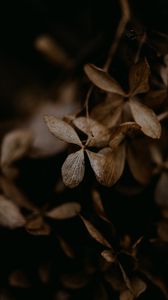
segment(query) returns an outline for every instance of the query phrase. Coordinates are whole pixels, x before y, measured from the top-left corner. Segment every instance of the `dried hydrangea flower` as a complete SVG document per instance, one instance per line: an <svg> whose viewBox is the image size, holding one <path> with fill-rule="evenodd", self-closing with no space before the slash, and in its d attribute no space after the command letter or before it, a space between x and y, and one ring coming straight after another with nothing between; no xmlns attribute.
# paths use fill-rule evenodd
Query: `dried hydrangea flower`
<svg viewBox="0 0 168 300"><path fill-rule="evenodd" d="M111 98L110 98L104 103L99 105L99 108L98 108L100 115L104 116L104 118L109 117L109 127L111 127L120 120L122 115L127 108L130 114L138 125L140 125L144 134L152 138L160 138L161 132L161 126L153 110L152 110L141 102L136 96L140 94L145 93L149 90L149 75L150 73L149 66L146 60L143 61L132 66L129 73L129 91L125 92L117 81L112 78L108 73L101 69L93 65L86 65L84 69L86 74L93 84L94 84L101 89L111 94ZM112 118L111 122L110 120L109 114L110 114ZM115 114L111 113L115 110Z"/></svg>
<svg viewBox="0 0 168 300"><path fill-rule="evenodd" d="M112 165L111 157L109 161L109 156L100 151L94 152L88 148L101 148L107 146L110 138L110 135L108 129L94 120L85 118L86 117L80 117L74 120L73 123L75 126L87 135L87 141L82 142L74 128L66 122L57 118L53 116L45 116L45 121L51 133L53 134L58 138L68 143L76 144L80 149L76 152L69 154L62 167L62 173L63 181L65 185L71 188L75 187L83 180L85 171L85 152L88 157L92 168L95 174L97 179L101 184L106 185L112 185L111 174L112 167L110 168L110 175L109 172L109 162L111 167Z"/></svg>

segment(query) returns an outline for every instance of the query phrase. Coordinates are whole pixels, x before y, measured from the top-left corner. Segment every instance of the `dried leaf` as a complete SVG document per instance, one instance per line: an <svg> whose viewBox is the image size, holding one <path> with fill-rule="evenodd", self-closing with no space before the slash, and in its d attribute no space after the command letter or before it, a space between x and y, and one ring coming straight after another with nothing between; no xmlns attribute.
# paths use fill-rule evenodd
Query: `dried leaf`
<svg viewBox="0 0 168 300"><path fill-rule="evenodd" d="M31 133L27 130L18 130L20 129L13 131L8 133L4 138L2 142L1 155L1 163L3 168L10 165L13 162L21 158L27 153L30 148L32 140L32 138Z"/></svg>
<svg viewBox="0 0 168 300"><path fill-rule="evenodd" d="M74 217L80 213L81 207L79 203L75 202L67 202L69 203L65 203L47 212L46 215L47 217L58 220L66 219Z"/></svg>
<svg viewBox="0 0 168 300"><path fill-rule="evenodd" d="M86 228L91 236L91 237L104 246L108 248L111 248L111 246L109 242L105 239L98 229L96 229L94 225L89 221L84 218L85 217L80 216L83 222L86 227Z"/></svg>
<svg viewBox="0 0 168 300"><path fill-rule="evenodd" d="M140 125L143 132L148 136L152 138L160 138L161 134L161 126L155 114L151 109L144 105L134 98L129 100L130 107L133 115L134 120Z"/></svg>
<svg viewBox="0 0 168 300"><path fill-rule="evenodd" d="M83 132L88 135L88 139L87 144L88 147L103 147L107 145L109 141L110 135L110 134L107 128L96 121L90 118L82 117L78 117L80 118L76 118L73 122L75 126Z"/></svg>
<svg viewBox="0 0 168 300"><path fill-rule="evenodd" d="M140 62L132 66L129 73L129 82L130 92L131 96L134 96L138 94L147 92L149 89L149 82L150 68L146 60L142 61L144 62Z"/></svg>
<svg viewBox="0 0 168 300"><path fill-rule="evenodd" d="M114 93L124 96L125 94L118 82L113 79L109 74L102 69L99 68L91 64L87 64L86 66L85 64L84 70L86 74L93 84L94 84L101 89L107 92Z"/></svg>
<svg viewBox="0 0 168 300"><path fill-rule="evenodd" d="M0 225L6 227L11 228L9 229L14 229L19 227L23 227L25 224L25 220L18 207L13 203L3 196L1 194L0 199Z"/></svg>
<svg viewBox="0 0 168 300"><path fill-rule="evenodd" d="M84 153L83 149L69 155L66 159L62 167L62 176L64 184L69 187L72 188L76 187L83 179L84 178L85 168Z"/></svg>
<svg viewBox="0 0 168 300"><path fill-rule="evenodd" d="M54 116L47 116L47 114L44 118L45 121L51 133L59 139L68 143L71 143L76 144L80 146L82 146L82 144L77 134L73 128L73 127L64 121L59 119Z"/></svg>
<svg viewBox="0 0 168 300"><path fill-rule="evenodd" d="M168 185L168 171L167 173L166 171L162 173L157 184L155 191L155 200L158 205L166 208L167 206L168 208L168 187L167 189Z"/></svg>

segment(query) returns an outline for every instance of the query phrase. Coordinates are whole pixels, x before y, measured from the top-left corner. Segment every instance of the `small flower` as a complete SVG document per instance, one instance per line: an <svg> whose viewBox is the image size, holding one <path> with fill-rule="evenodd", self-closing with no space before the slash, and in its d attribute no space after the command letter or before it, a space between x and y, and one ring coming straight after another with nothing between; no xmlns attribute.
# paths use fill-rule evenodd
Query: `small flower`
<svg viewBox="0 0 168 300"><path fill-rule="evenodd" d="M97 120L104 119L108 127L112 127L117 124L122 117L128 107L127 116L131 115L137 124L140 125L142 130L144 134L152 138L160 138L161 132L161 126L153 110L148 107L139 101L137 95L145 93L149 90L149 75L150 73L149 66L146 60L143 61L132 66L129 73L129 91L125 92L117 81L112 78L108 73L101 69L89 64L85 66L85 72L88 77L92 82L94 84L101 89L111 94L106 100L105 103L99 105L96 111L99 111ZM129 121L130 119L121 121Z"/></svg>
<svg viewBox="0 0 168 300"><path fill-rule="evenodd" d="M73 121L73 125L78 129L87 135L86 141L81 141L78 135L73 126L69 125L68 123L53 116L45 116L45 121L51 133L61 140L70 143L77 145L80 149L77 151L68 155L62 167L62 173L63 181L65 185L71 188L76 187L83 180L85 172L85 154L88 156L91 166L95 174L98 181L102 184L107 186L112 185L113 165L110 157L110 161L108 156L101 152L102 151L94 152L88 148L102 148L107 146L110 138L110 134L107 128L94 120L83 117L79 117Z"/></svg>

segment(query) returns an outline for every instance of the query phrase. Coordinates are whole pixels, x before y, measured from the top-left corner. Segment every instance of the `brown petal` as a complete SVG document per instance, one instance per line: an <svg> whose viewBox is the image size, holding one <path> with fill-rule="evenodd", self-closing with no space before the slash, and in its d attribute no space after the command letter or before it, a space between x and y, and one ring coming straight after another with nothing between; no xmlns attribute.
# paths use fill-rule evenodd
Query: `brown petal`
<svg viewBox="0 0 168 300"><path fill-rule="evenodd" d="M44 118L45 121L51 133L59 139L68 143L72 143L81 146L82 144L74 128L64 121L54 116L49 116L47 114Z"/></svg>
<svg viewBox="0 0 168 300"><path fill-rule="evenodd" d="M109 74L102 69L99 68L91 64L87 64L86 66L85 64L84 70L86 74L93 84L94 84L101 89L107 92L114 93L121 95L123 95L125 94L118 82L113 79Z"/></svg>
<svg viewBox="0 0 168 300"><path fill-rule="evenodd" d="M119 95L115 94L108 94L107 99L102 103L101 103L94 107L91 113L91 117L92 117L108 128L112 128L112 127L116 126L121 119L122 112L123 108L123 97Z"/></svg>
<svg viewBox="0 0 168 300"><path fill-rule="evenodd" d="M146 290L147 286L145 282L139 278L135 278L131 280L132 292L133 290L132 294L129 290L125 290L120 293L120 300L135 300L133 299L137 298Z"/></svg>
<svg viewBox="0 0 168 300"><path fill-rule="evenodd" d="M113 134L111 136L111 140L109 144L112 149L117 147L124 141L127 136L130 137L134 137L135 134L139 132L141 128L137 123L133 122L127 122L123 123L114 130Z"/></svg>
<svg viewBox="0 0 168 300"><path fill-rule="evenodd" d="M1 194L0 199L0 225L8 228L13 229L24 226L25 222L25 220L23 216L17 206L13 203L3 196Z"/></svg>
<svg viewBox="0 0 168 300"><path fill-rule="evenodd" d="M109 250L105 250L101 252L102 257L109 263L112 263L116 261L116 256L112 253L113 252Z"/></svg>
<svg viewBox="0 0 168 300"><path fill-rule="evenodd" d="M90 118L82 117L78 117L80 118L76 118L73 122L75 126L83 132L88 135L89 139L87 143L87 146L92 147L103 147L108 144L110 136L109 130L104 126L98 122Z"/></svg>
<svg viewBox="0 0 168 300"><path fill-rule="evenodd" d="M50 234L51 230L50 226L44 222L43 218L41 216L37 216L27 222L26 227L27 232L33 235L41 236L42 235L46 236L46 235L48 236Z"/></svg>
<svg viewBox="0 0 168 300"><path fill-rule="evenodd" d="M4 167L8 166L13 162L23 157L30 148L32 140L32 137L30 131L24 130L14 130L16 131L9 132L4 138L2 142L1 155L1 161L2 167Z"/></svg>
<svg viewBox="0 0 168 300"><path fill-rule="evenodd" d="M105 168L106 173L104 174L107 183L106 184L107 186L111 186L115 184L120 178L122 175L124 170L126 157L125 144L123 143L114 149L109 148L105 148L103 149L99 152L106 155ZM109 167L110 165L111 167L111 168Z"/></svg>
<svg viewBox="0 0 168 300"><path fill-rule="evenodd" d="M92 199L95 211L99 217L103 219L104 220L109 223L110 222L107 218L102 202L100 195L98 191L94 189L92 192Z"/></svg>
<svg viewBox="0 0 168 300"><path fill-rule="evenodd" d="M117 182L122 175L124 170L125 164L125 160L126 154L125 149L125 145L120 145L117 150L113 153L115 153L114 159L115 163L115 182Z"/></svg>
<svg viewBox="0 0 168 300"><path fill-rule="evenodd" d="M136 141L128 144L127 149L127 161L131 172L135 179L139 182L143 184L148 184L151 178L152 174L151 161L149 152L147 147L148 145L144 143L143 142L143 141L136 140Z"/></svg>
<svg viewBox="0 0 168 300"><path fill-rule="evenodd" d="M136 122L140 125L143 132L148 136L152 138L160 138L161 134L161 126L159 122L155 113L151 109L144 105L134 98L135 99L130 99L129 102L133 117Z"/></svg>
<svg viewBox="0 0 168 300"><path fill-rule="evenodd" d="M156 187L155 194L155 200L158 205L166 208L167 206L168 208L168 171L167 173L166 171L162 173Z"/></svg>
<svg viewBox="0 0 168 300"><path fill-rule="evenodd" d="M111 187L115 182L115 176L114 169L113 156L108 154L99 153L95 153L88 150L86 150L92 168L96 176L98 182L102 184L103 185Z"/></svg>
<svg viewBox="0 0 168 300"><path fill-rule="evenodd" d="M119 300L134 300L135 298L133 294L128 290L123 290L125 291L121 291L120 294Z"/></svg>
<svg viewBox="0 0 168 300"><path fill-rule="evenodd" d="M74 258L75 256L74 252L70 245L60 236L57 236L57 238L59 242L61 248L63 252L64 252L66 256L70 258Z"/></svg>
<svg viewBox="0 0 168 300"><path fill-rule="evenodd" d="M132 66L129 73L129 82L130 92L131 96L135 96L134 95L147 92L149 89L149 82L150 68L146 60L143 61L138 63Z"/></svg>
<svg viewBox="0 0 168 300"><path fill-rule="evenodd" d="M83 149L69 155L65 161L62 167L62 175L64 184L69 187L72 188L76 187L82 181L84 176L85 170L84 154Z"/></svg>
<svg viewBox="0 0 168 300"><path fill-rule="evenodd" d="M18 206L22 208L25 208L31 211L37 211L37 210L34 204L30 202L29 201L25 196L16 186L12 181L7 179L4 177L0 177L0 186L3 192L4 196L8 198Z"/></svg>
<svg viewBox="0 0 168 300"><path fill-rule="evenodd" d="M143 100L144 104L153 109L155 109L162 105L165 100L166 100L167 96L167 90L163 89L164 90L154 90L148 91L150 92L146 94Z"/></svg>
<svg viewBox="0 0 168 300"><path fill-rule="evenodd" d="M133 287L134 296L137 298L146 290L147 286L145 282L141 279L137 277L131 280L132 289Z"/></svg>
<svg viewBox="0 0 168 300"><path fill-rule="evenodd" d="M108 248L111 248L111 246L109 242L104 238L101 232L97 229L95 227L92 223L84 218L85 217L80 216L83 222L86 227L86 228L91 236L91 237L104 246Z"/></svg>
<svg viewBox="0 0 168 300"><path fill-rule="evenodd" d="M75 202L68 202L70 203L65 203L51 210L46 213L46 216L51 218L54 219L59 220L66 219L74 217L80 213L81 207L79 203Z"/></svg>
<svg viewBox="0 0 168 300"><path fill-rule="evenodd" d="M151 155L151 157L154 163L155 162L157 166L161 165L163 162L163 158L161 152L157 146L155 144L151 143L149 146L149 150Z"/></svg>
<svg viewBox="0 0 168 300"><path fill-rule="evenodd" d="M109 176L109 180L110 182L110 177L111 179L111 183L115 184L120 178L122 175L124 170L126 158L126 150L125 145L126 144L122 143L115 149L111 149L112 153L111 156L112 154L111 158L113 162L113 173L111 173L111 177ZM108 170L109 175L110 175L110 170L107 163L107 169L109 168L109 172Z"/></svg>
<svg viewBox="0 0 168 300"><path fill-rule="evenodd" d="M168 66L166 65L167 66L162 66L160 69L160 75L165 86L166 88L168 85Z"/></svg>

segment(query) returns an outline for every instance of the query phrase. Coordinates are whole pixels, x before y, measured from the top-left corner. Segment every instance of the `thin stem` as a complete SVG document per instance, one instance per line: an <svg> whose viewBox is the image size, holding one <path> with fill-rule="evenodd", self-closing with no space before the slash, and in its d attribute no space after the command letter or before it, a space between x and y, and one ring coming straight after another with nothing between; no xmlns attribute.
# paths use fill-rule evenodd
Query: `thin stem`
<svg viewBox="0 0 168 300"><path fill-rule="evenodd" d="M130 11L128 3L128 0L118 0L120 1L121 11L121 17L116 33L114 40L110 49L109 52L106 62L104 66L104 70L107 71L108 71L114 55L118 46L120 40L123 34L128 21L129 21L130 17ZM94 87L95 86L91 85L87 93L85 102L84 106L86 110L86 116L89 121L89 112L88 108L89 104L89 100Z"/></svg>
<svg viewBox="0 0 168 300"><path fill-rule="evenodd" d="M164 112L158 115L157 117L159 121L162 121L166 118L168 118L168 111L167 111L165 112Z"/></svg>
<svg viewBox="0 0 168 300"><path fill-rule="evenodd" d="M93 90L93 87L95 86L91 85L87 93L84 106L86 110L86 116L88 120L89 118L89 108L88 110L89 105L89 101L91 94Z"/></svg>
<svg viewBox="0 0 168 300"><path fill-rule="evenodd" d="M93 90L93 87L95 86L91 85L88 90L86 96L84 104L80 110L75 114L75 117L77 117L85 108L86 112L86 117L89 118L89 112L88 108L89 104L87 103L89 103L89 99Z"/></svg>
<svg viewBox="0 0 168 300"><path fill-rule="evenodd" d="M114 40L111 47L109 51L108 57L104 66L104 70L107 72L110 66L114 55L116 51L119 44L121 38L124 32L126 26L130 18L130 10L128 2L128 0L120 0L121 12L121 18L115 35Z"/></svg>
<svg viewBox="0 0 168 300"><path fill-rule="evenodd" d="M140 39L140 40L137 51L135 57L134 62L135 64L138 63L139 59L143 44L145 43L147 37L145 32Z"/></svg>

